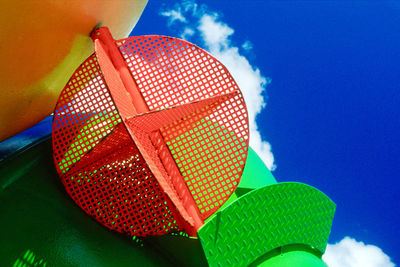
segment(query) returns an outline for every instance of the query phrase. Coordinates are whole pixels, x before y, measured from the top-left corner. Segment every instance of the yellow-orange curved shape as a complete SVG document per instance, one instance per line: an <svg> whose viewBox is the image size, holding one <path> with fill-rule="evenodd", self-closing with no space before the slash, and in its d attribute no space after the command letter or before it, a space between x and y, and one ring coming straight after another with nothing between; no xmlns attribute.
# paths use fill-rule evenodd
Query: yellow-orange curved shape
<svg viewBox="0 0 400 267"><path fill-rule="evenodd" d="M103 25L109 28L115 39L120 39L127 36L137 22L148 0L26 0L22 1L8 0L0 2L0 9L3 13L0 17L0 141L5 139L33 125L50 114L53 110L59 94L76 68L93 52L93 45L89 35L93 28L97 25Z"/></svg>

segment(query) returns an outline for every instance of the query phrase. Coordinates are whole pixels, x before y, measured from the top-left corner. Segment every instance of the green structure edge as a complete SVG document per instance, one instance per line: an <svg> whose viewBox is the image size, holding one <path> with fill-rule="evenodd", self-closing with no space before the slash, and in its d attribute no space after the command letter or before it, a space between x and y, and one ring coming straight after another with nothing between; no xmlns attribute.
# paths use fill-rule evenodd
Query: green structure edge
<svg viewBox="0 0 400 267"><path fill-rule="evenodd" d="M310 186L299 183L279 183L260 188L249 192L219 211L216 215L201 228L198 233L206 257L210 266L248 266L274 249L283 247L293 244L299 244L309 247L316 255L320 256L324 253L327 243L335 210L335 204L322 192Z"/></svg>

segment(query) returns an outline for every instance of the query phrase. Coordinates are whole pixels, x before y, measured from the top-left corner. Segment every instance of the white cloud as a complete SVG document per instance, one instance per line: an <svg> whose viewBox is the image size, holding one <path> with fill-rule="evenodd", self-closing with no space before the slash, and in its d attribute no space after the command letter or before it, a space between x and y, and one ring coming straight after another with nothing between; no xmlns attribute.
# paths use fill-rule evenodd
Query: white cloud
<svg viewBox="0 0 400 267"><path fill-rule="evenodd" d="M205 44L209 49L211 53L219 53L219 54L225 50L232 48L237 48L235 47L230 47L230 37L234 32L234 30L224 23L217 21L218 18L216 14L204 14L200 19L200 23L198 29L203 38ZM234 56L239 56L238 52L236 51Z"/></svg>
<svg viewBox="0 0 400 267"><path fill-rule="evenodd" d="M394 267L395 265L390 259L380 248L373 245L369 245L359 242L354 239L349 237L346 237L338 243L333 245L328 244L325 254L323 256L323 260L327 263L329 267Z"/></svg>
<svg viewBox="0 0 400 267"><path fill-rule="evenodd" d="M173 24L175 21L179 21L184 23L187 22L185 17L183 16L180 8L176 9L178 10L170 10L161 12L160 15L167 17L168 17L169 21L168 22L169 25Z"/></svg>
<svg viewBox="0 0 400 267"><path fill-rule="evenodd" d="M198 12L198 6L195 0L183 0L182 3L183 8L185 12L186 12L190 11L192 16L196 16Z"/></svg>
<svg viewBox="0 0 400 267"><path fill-rule="evenodd" d="M180 36L181 36L182 39L187 39L194 35L195 33L195 31L190 27L185 27L185 28Z"/></svg>
<svg viewBox="0 0 400 267"><path fill-rule="evenodd" d="M248 40L246 41L242 44L242 48L246 51L251 51L253 49L253 45L252 42L251 42Z"/></svg>
<svg viewBox="0 0 400 267"><path fill-rule="evenodd" d="M246 57L240 54L239 48L233 44L231 38L234 33L234 29L222 21L218 13L210 12L203 4L200 8L194 1L183 1L182 5L176 5L174 9L164 11L160 14L169 18L171 23L171 18L174 19L172 23L176 20L175 17L183 17L188 25L183 25L180 35L182 38L187 39L193 36L199 36L204 48L224 64L230 72L238 84L242 91L248 108L250 128L250 145L262 159L269 169L275 169L274 158L271 150L271 146L267 141L263 140L256 121L256 117L266 105L262 94L270 82L270 79L262 75L256 66L252 66ZM246 51L251 51L251 42L247 41L243 47Z"/></svg>

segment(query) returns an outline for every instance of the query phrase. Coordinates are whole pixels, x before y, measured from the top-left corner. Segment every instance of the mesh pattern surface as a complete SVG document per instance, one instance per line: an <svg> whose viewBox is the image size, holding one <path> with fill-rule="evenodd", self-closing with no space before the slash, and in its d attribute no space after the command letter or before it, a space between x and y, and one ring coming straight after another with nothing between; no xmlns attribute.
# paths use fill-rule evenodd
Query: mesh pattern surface
<svg viewBox="0 0 400 267"><path fill-rule="evenodd" d="M54 113L53 130L53 137L54 157L58 171L62 173L67 172L70 167L77 162L96 145L99 141L110 133L121 121L118 111L113 103L104 80L101 75L101 71L96 59L95 55L92 55L75 71L60 96Z"/></svg>
<svg viewBox="0 0 400 267"><path fill-rule="evenodd" d="M117 42L141 93L150 111L154 111L175 107L179 108L188 104L192 105L192 110L187 112L177 119L166 125L158 124L163 137L198 207L203 219L208 217L218 209L229 197L238 185L246 159L248 144L248 118L243 98L237 85L230 74L222 64L206 52L196 46L185 41L174 38L159 36L140 36L125 39ZM142 125L152 125L151 118L147 118ZM197 103L207 101L211 102L201 105Z"/></svg>
<svg viewBox="0 0 400 267"><path fill-rule="evenodd" d="M321 255L325 250L328 240L335 210L335 205L328 197L318 190L310 186L298 183L280 183L254 190L243 196L219 212L207 223L199 229L198 234L210 266L247 266L273 249L292 244L304 244L320 251Z"/></svg>
<svg viewBox="0 0 400 267"><path fill-rule="evenodd" d="M135 235L141 236L159 234L180 230L174 215L175 208L160 187L157 181L145 162L122 122L103 77L95 56L93 54L77 69L62 92L54 113L53 132L53 146L55 163L67 191L78 205L97 220L109 228Z"/></svg>
<svg viewBox="0 0 400 267"><path fill-rule="evenodd" d="M95 39L95 54L88 58L75 72L61 94L54 113L53 134L54 158L57 169L68 192L78 205L97 220L111 229L137 236L155 235L184 230L194 236L205 219L217 210L229 197L238 185L245 163L249 140L247 112L241 92L225 67L205 51L182 40L159 36L129 37L116 42L117 57L102 39Z"/></svg>

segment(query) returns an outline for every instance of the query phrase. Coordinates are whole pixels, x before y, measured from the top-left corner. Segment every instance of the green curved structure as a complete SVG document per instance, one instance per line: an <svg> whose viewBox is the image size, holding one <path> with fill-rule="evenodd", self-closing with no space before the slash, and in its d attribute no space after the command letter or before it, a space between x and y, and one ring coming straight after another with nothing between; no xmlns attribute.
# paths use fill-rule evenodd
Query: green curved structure
<svg viewBox="0 0 400 267"><path fill-rule="evenodd" d="M210 266L247 266L255 262L274 250L296 245L293 249L306 252L310 251L318 257L322 255L326 247L336 206L326 195L314 188L300 183L279 183L251 191L220 211L206 224L198 232L199 236ZM295 258L291 253L291 258Z"/></svg>
<svg viewBox="0 0 400 267"><path fill-rule="evenodd" d="M312 187L297 183L278 183L255 152L250 148L241 182L237 190L218 212L198 232L200 239L189 239L182 234L152 237L140 239L132 238L110 231L85 214L68 196L58 177L53 163L50 137L46 137L18 151L0 162L0 236L0 266L178 266L247 266L291 267L295 266L325 266L321 259L329 234L335 206L324 194Z"/></svg>
<svg viewBox="0 0 400 267"><path fill-rule="evenodd" d="M311 253L300 250L286 251L283 247L280 252L273 257L270 258L256 265L262 267L290 267L297 266L302 267L300 266L323 267L328 267L319 257Z"/></svg>

